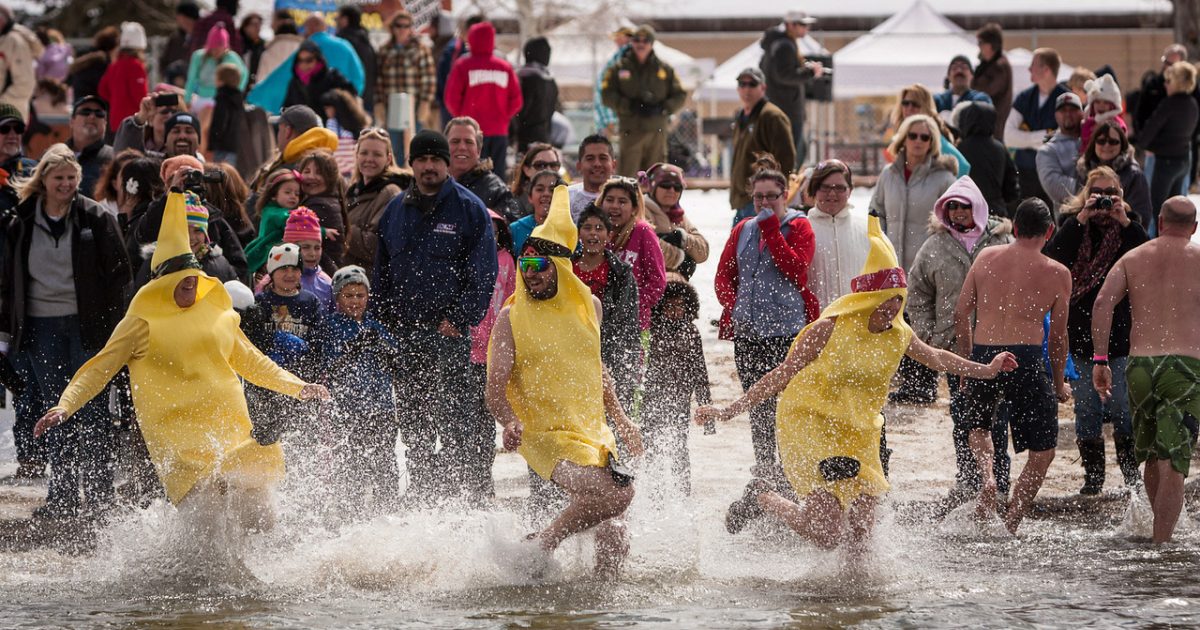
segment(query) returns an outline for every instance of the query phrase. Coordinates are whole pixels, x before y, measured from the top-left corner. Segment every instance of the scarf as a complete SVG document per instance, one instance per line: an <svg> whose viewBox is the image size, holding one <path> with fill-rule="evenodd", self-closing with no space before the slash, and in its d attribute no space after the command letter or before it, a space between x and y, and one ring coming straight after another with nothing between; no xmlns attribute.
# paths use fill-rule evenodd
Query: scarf
<svg viewBox="0 0 1200 630"><path fill-rule="evenodd" d="M312 69L308 71L296 70L296 75L303 85L309 85L313 77L319 72L324 69L324 65L319 62L313 65Z"/></svg>
<svg viewBox="0 0 1200 630"><path fill-rule="evenodd" d="M677 225L681 225L684 217L684 209L679 205L677 204L671 208L665 209L665 211L672 224Z"/></svg>
<svg viewBox="0 0 1200 630"><path fill-rule="evenodd" d="M1118 257L1122 241L1120 224L1109 217L1094 217L1091 222L1102 231L1099 243L1094 242L1091 226L1085 226L1084 236L1077 256L1071 268L1071 274L1073 287L1070 300L1072 305L1099 285Z"/></svg>

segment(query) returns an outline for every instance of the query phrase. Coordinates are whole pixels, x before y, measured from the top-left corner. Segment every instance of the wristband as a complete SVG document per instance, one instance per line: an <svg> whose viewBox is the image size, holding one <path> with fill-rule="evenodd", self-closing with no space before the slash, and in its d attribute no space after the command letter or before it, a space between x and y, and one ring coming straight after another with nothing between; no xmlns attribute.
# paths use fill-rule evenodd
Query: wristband
<svg viewBox="0 0 1200 630"><path fill-rule="evenodd" d="M1094 355L1092 360L1095 364L1100 365L1108 365L1109 361L1109 356L1106 354L1103 355L1097 354Z"/></svg>

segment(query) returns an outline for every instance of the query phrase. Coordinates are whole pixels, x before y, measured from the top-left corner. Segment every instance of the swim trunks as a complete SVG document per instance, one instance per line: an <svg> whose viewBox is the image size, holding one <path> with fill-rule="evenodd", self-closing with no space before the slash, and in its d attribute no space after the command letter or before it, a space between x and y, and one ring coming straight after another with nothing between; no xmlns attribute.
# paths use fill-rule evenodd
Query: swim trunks
<svg viewBox="0 0 1200 630"><path fill-rule="evenodd" d="M1133 422L1135 455L1139 463L1151 459L1170 460L1172 468L1186 476L1197 437L1197 420L1200 416L1200 359L1178 355L1166 355L1150 357L1130 356L1126 371Z"/></svg>
<svg viewBox="0 0 1200 630"><path fill-rule="evenodd" d="M1000 346L974 345L970 360L986 364L1003 351L1015 354L1018 366L1013 372L1002 372L993 380L968 379L963 392L963 425L967 430L978 429L992 430L996 410L1002 399L1009 402L1009 419L1014 449L1018 454L1026 450L1039 451L1050 450L1056 448L1058 432L1057 403L1050 375L1046 372L1042 359L1042 348L1038 345L1022 345Z"/></svg>

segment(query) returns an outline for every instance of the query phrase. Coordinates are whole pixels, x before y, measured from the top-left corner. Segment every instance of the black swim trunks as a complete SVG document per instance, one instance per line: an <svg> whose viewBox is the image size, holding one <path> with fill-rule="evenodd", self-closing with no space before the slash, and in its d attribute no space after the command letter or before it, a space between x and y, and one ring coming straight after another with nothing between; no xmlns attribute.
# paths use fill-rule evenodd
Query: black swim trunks
<svg viewBox="0 0 1200 630"><path fill-rule="evenodd" d="M1056 448L1058 432L1057 402L1051 378L1044 367L1042 346L1029 345L999 346L974 345L971 357L973 361L986 364L1002 352L1008 351L1016 356L1018 368L1012 372L1002 373L992 380L968 379L966 387L961 391L964 413L963 423L966 429L992 429L996 410L1001 400L1007 400L1010 404L1009 420L1014 448L1017 454L1025 450L1040 451Z"/></svg>

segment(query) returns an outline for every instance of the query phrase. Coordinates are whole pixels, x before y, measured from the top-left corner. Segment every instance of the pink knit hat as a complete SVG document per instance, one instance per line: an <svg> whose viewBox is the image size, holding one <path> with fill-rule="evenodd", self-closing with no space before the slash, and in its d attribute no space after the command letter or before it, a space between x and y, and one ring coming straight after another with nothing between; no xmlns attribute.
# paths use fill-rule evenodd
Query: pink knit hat
<svg viewBox="0 0 1200 630"><path fill-rule="evenodd" d="M306 207L302 206L291 211L286 221L282 240L287 243L299 243L303 241L322 241L322 233L319 218L314 212Z"/></svg>
<svg viewBox="0 0 1200 630"><path fill-rule="evenodd" d="M208 33L205 45L205 49L210 51L218 49L228 49L230 45L230 37L223 24L218 23L211 28Z"/></svg>

